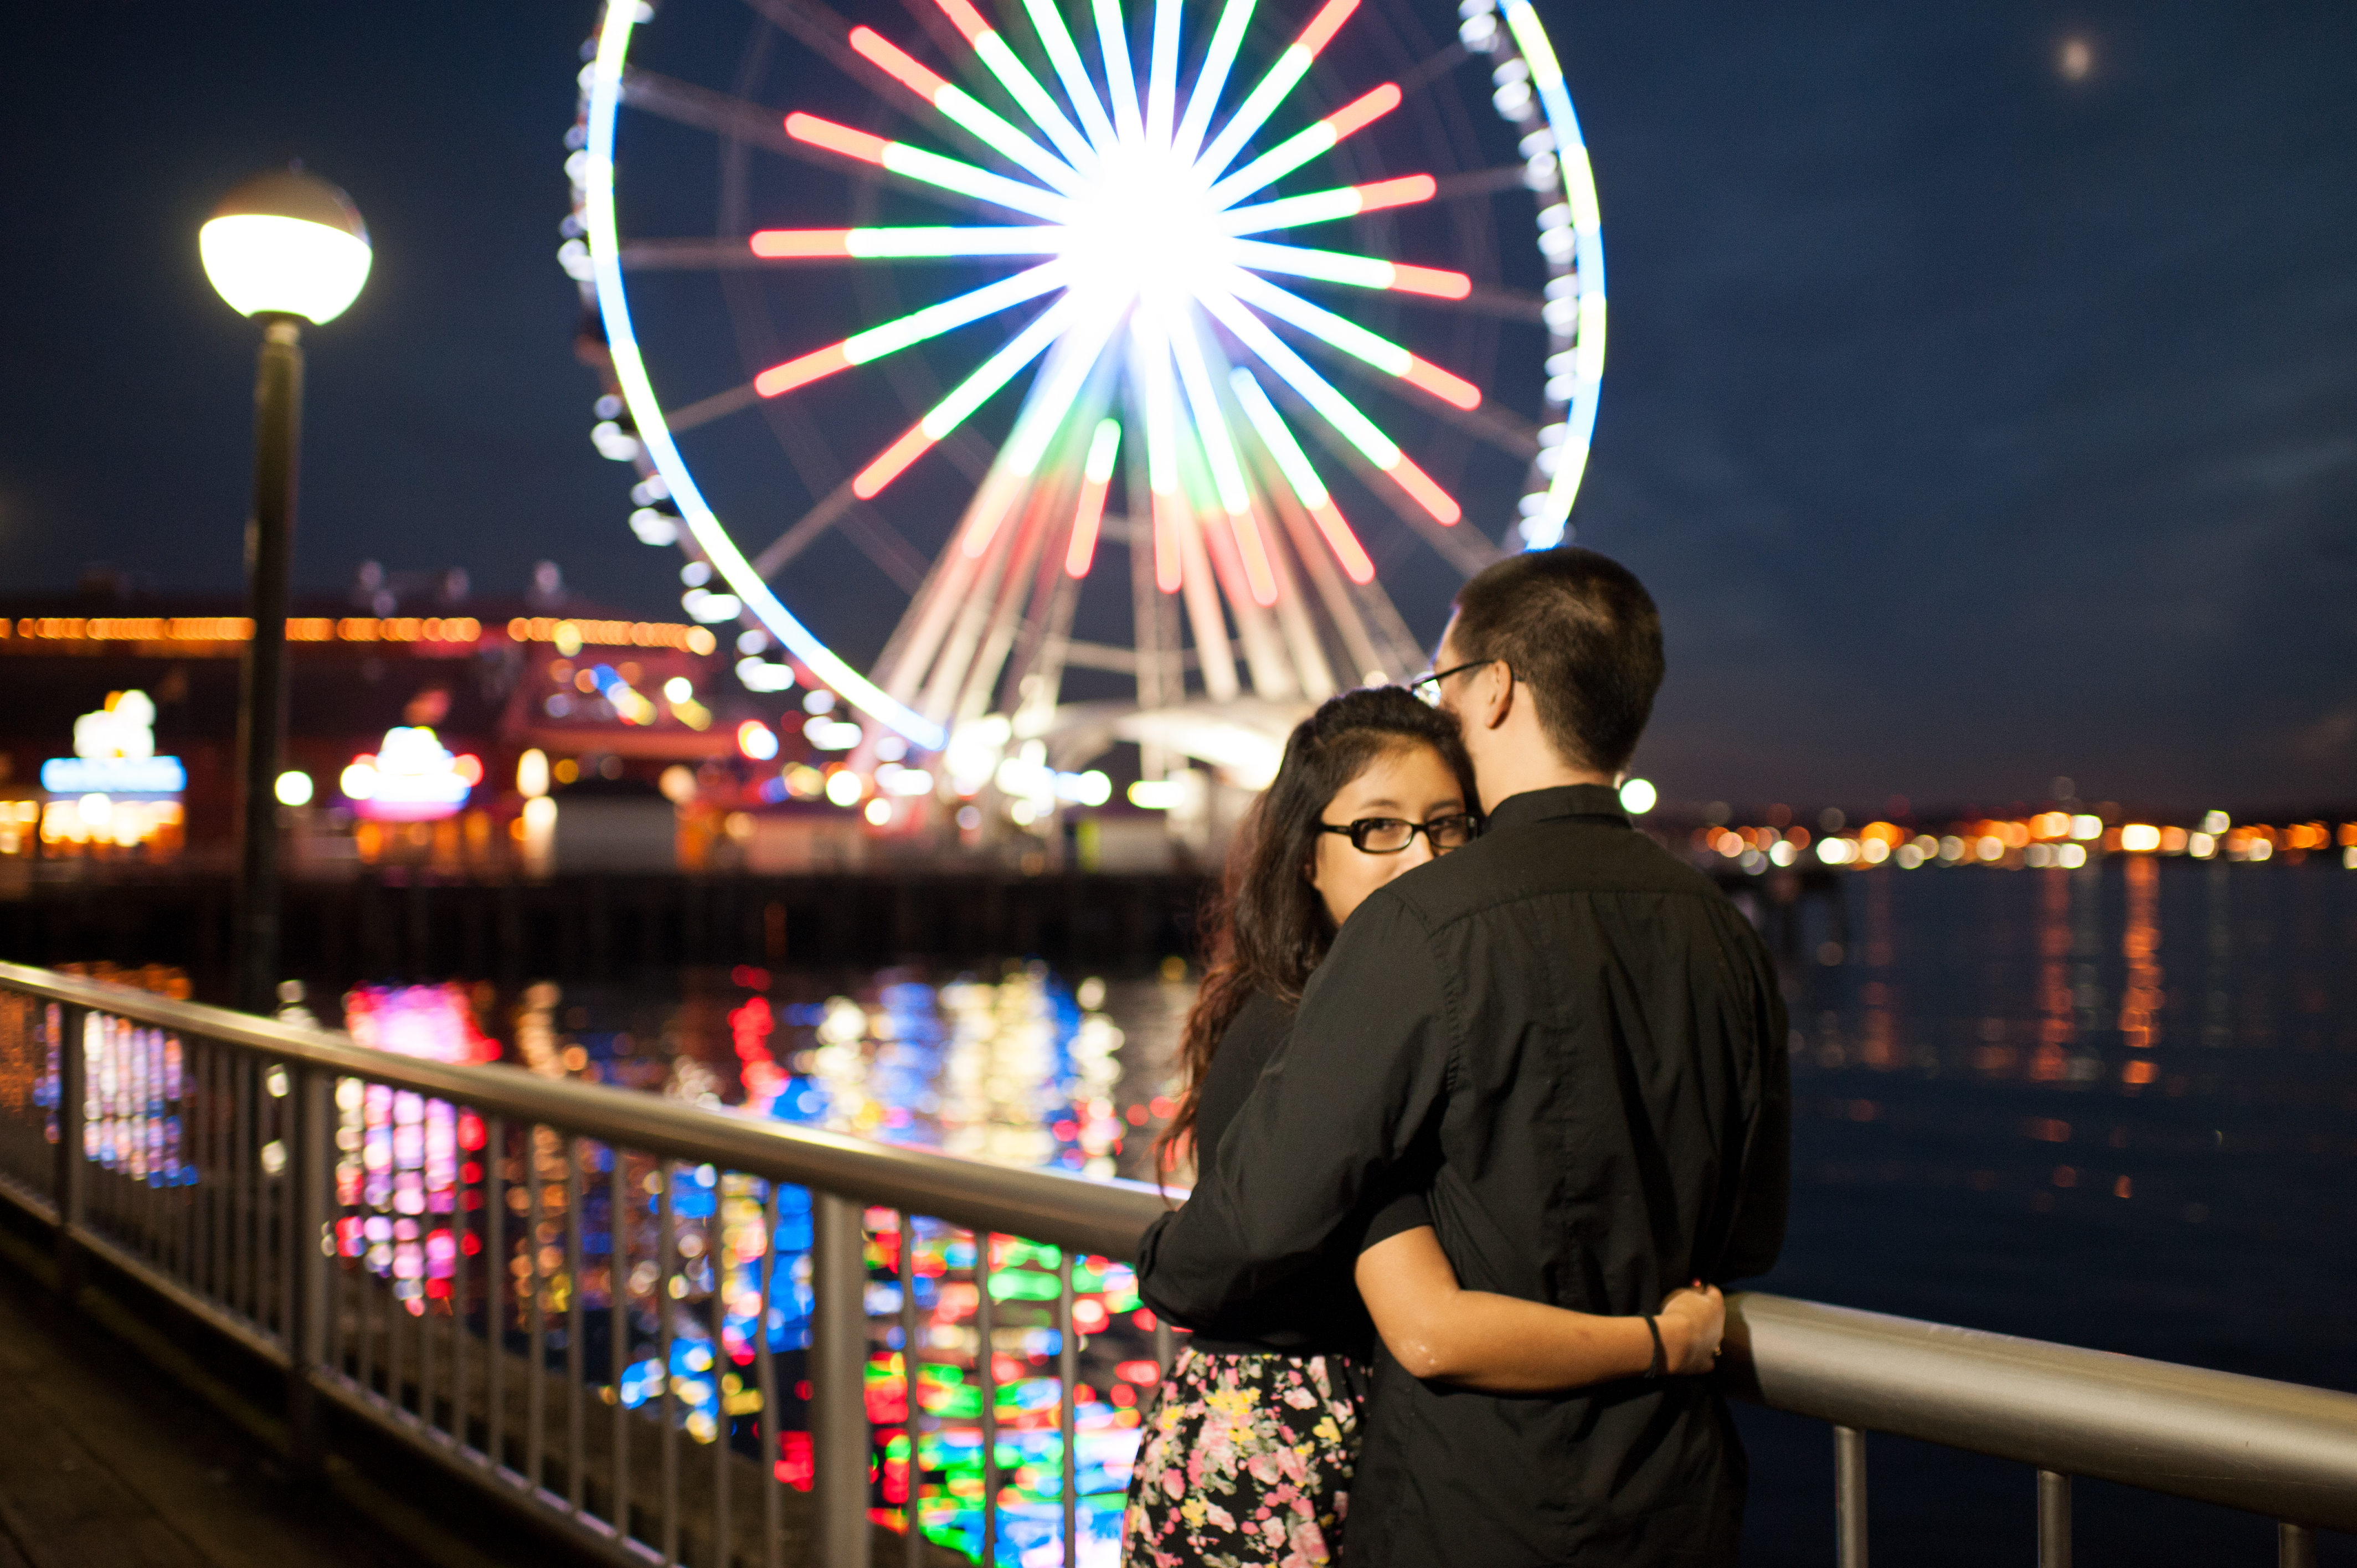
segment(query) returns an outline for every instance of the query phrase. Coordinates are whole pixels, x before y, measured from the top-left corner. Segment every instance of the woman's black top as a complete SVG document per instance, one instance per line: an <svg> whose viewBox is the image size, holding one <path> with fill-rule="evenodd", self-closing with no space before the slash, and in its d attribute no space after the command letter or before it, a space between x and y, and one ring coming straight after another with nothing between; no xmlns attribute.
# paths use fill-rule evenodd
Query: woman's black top
<svg viewBox="0 0 2357 1568"><path fill-rule="evenodd" d="M1292 1275L1221 1321L1213 1332L1198 1332L1190 1342L1199 1349L1217 1353L1269 1353L1299 1356L1335 1353L1363 1357L1372 1355L1375 1334L1352 1277L1357 1254L1375 1242L1430 1221L1417 1196L1401 1196L1388 1188L1365 1202L1357 1219L1338 1233L1314 1265ZM1199 1185L1208 1182L1218 1166L1220 1141L1291 1030L1292 1014L1267 996L1255 993L1229 1025L1201 1085L1194 1130Z"/></svg>

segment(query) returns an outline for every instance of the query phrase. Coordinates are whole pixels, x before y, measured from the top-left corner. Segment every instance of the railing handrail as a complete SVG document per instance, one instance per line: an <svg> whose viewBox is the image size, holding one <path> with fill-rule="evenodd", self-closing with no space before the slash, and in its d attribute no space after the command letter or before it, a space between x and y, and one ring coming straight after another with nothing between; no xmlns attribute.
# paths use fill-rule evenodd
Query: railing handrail
<svg viewBox="0 0 2357 1568"><path fill-rule="evenodd" d="M1851 1428L1887 1433L2324 1527L2357 1531L2357 1395L1757 1293L1730 1294L1721 1384L1733 1396ZM357 1047L347 1036L0 961L0 987L186 1034L603 1140L815 1188L849 1199L1126 1260L1167 1199L1146 1185L1000 1165L967 1157L908 1148L603 1086L552 1079L507 1069L436 1063Z"/></svg>
<svg viewBox="0 0 2357 1568"><path fill-rule="evenodd" d="M965 1228L1014 1235L1127 1261L1144 1230L1167 1207L1163 1194L1145 1184L1009 1166L937 1152L902 1147L721 1108L702 1107L623 1089L551 1079L506 1068L440 1063L359 1047L344 1033L264 1019L213 1005L163 997L124 986L0 961L0 987L208 1039L339 1075L356 1076L491 1113L542 1122L597 1140L822 1190L859 1202L936 1217Z"/></svg>
<svg viewBox="0 0 2357 1568"><path fill-rule="evenodd" d="M2314 1526L2357 1531L2357 1395L1759 1293L1730 1295L1720 1376L1728 1394L1853 1428L1912 1437L2079 1476L2249 1509Z"/></svg>

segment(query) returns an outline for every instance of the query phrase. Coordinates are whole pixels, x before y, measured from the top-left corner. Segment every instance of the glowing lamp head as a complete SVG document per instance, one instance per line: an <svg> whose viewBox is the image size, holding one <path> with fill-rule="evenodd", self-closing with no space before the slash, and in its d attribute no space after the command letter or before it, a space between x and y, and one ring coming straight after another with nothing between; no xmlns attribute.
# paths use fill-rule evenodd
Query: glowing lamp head
<svg viewBox="0 0 2357 1568"><path fill-rule="evenodd" d="M367 278L372 255L363 220L345 192L317 177L291 168L260 175L231 191L199 231L199 252L209 280L226 301L242 315L296 316L321 325L341 314L355 299Z"/></svg>

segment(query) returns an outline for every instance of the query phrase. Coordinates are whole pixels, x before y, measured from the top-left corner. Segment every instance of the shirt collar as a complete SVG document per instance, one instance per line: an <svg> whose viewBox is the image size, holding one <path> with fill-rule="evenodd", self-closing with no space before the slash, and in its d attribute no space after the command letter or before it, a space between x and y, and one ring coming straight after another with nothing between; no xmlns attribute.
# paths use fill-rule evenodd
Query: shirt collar
<svg viewBox="0 0 2357 1568"><path fill-rule="evenodd" d="M1528 790L1507 798L1488 813L1485 825L1491 830L1543 821L1569 818L1598 820L1608 825L1627 829L1631 824L1616 790L1609 786L1584 784Z"/></svg>

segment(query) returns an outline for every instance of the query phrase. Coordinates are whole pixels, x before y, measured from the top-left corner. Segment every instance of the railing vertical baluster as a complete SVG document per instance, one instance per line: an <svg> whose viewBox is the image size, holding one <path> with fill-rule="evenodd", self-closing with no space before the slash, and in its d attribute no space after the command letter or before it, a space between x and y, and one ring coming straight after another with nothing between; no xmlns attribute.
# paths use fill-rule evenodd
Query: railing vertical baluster
<svg viewBox="0 0 2357 1568"><path fill-rule="evenodd" d="M812 1391L810 1419L814 1473L816 1561L846 1568L864 1568L870 1559L870 1538L866 1516L871 1444L865 1409L864 1384L867 1334L865 1301L866 1271L861 1205L855 1199L813 1190L813 1239L812 1259L813 1317L808 1362Z"/></svg>
<svg viewBox="0 0 2357 1568"><path fill-rule="evenodd" d="M205 1293L217 1302L226 1296L228 1231L228 1122L224 1113L228 1103L228 1048L216 1047L207 1053L205 1116L206 1161L201 1175L207 1200Z"/></svg>
<svg viewBox="0 0 2357 1568"><path fill-rule="evenodd" d="M1176 1337L1168 1323L1157 1315L1153 1330L1153 1345L1155 1359L1165 1380L1168 1378L1174 1367L1176 1351Z"/></svg>
<svg viewBox="0 0 2357 1568"><path fill-rule="evenodd" d="M725 1384L732 1363L726 1348L725 1327L731 1262L723 1200L726 1176L716 1174L713 1196L714 1208L708 1230L705 1256L712 1272L713 1285L707 1303L707 1330L709 1335L715 1412L713 1533L716 1544L713 1562L724 1568L731 1563L732 1520L729 1487L733 1419L727 1409L729 1396Z"/></svg>
<svg viewBox="0 0 2357 1568"><path fill-rule="evenodd" d="M1074 1257L1070 1247L1060 1248L1059 1376L1060 1383L1060 1432L1063 1451L1061 1491L1064 1568L1078 1568L1077 1391L1079 1360Z"/></svg>
<svg viewBox="0 0 2357 1568"><path fill-rule="evenodd" d="M629 1190L627 1153L619 1145L609 1145L610 1169L608 1181L609 1351L613 1396L612 1437L612 1501L608 1514L618 1534L627 1541L631 1536L630 1477L630 1414L622 1394L630 1362L629 1283L633 1235L636 1230L636 1207Z"/></svg>
<svg viewBox="0 0 2357 1568"><path fill-rule="evenodd" d="M166 1157L170 1147L168 1105L165 1091L168 1081L164 1075L166 1047L163 1030L151 1030L150 1072L147 1144L148 1255L160 1270L166 1267L169 1255L166 1241L171 1227L167 1186L164 1180Z"/></svg>
<svg viewBox="0 0 2357 1568"><path fill-rule="evenodd" d="M2071 1477L2041 1468L2037 1477L2038 1519L2038 1568L2071 1568L2072 1554L2072 1501Z"/></svg>
<svg viewBox="0 0 2357 1568"><path fill-rule="evenodd" d="M287 1423L290 1452L298 1465L309 1469L323 1468L326 1433L317 1387L326 1348L332 1264L320 1245L329 1201L335 1145L328 1130L330 1101L328 1076L316 1068L293 1068L285 1103L290 1113L287 1177L294 1201L285 1269L297 1293L288 1320Z"/></svg>
<svg viewBox="0 0 2357 1568"><path fill-rule="evenodd" d="M297 1129L295 1125L295 1073L282 1061L274 1061L264 1078L264 1085L276 1085L271 1092L271 1134L278 1144L278 1175L270 1177L278 1222L278 1342L287 1348L287 1365L295 1365L295 1341L298 1335L294 1315L302 1310L302 1283L294 1274L303 1264L295 1252L295 1238L302 1215L302 1169L297 1163Z"/></svg>
<svg viewBox="0 0 2357 1568"><path fill-rule="evenodd" d="M329 1117L321 1135L329 1145L325 1156L328 1163L328 1198L324 1215L334 1250L328 1259L323 1364L342 1376L346 1369L345 1318L350 1292L342 1251L342 1222L345 1217L341 1196L340 1165L348 1155L342 1144L341 1079L328 1079Z"/></svg>
<svg viewBox="0 0 2357 1568"><path fill-rule="evenodd" d="M61 1005L59 1010L58 1124L59 1139L53 1152L52 1192L59 1223L55 1239L56 1286L60 1296L71 1303L82 1282L82 1262L79 1242L86 1213L85 1123L88 1096L84 1009Z"/></svg>
<svg viewBox="0 0 2357 1568"><path fill-rule="evenodd" d="M915 1215L904 1210L899 1216L900 1240L898 1255L904 1388L904 1430L908 1446L903 1553L905 1568L920 1568L924 1555L924 1537L921 1525L921 1467L920 1455L923 1416L920 1397L924 1329L918 1305L917 1223Z"/></svg>
<svg viewBox="0 0 2357 1568"><path fill-rule="evenodd" d="M231 1199L235 1226L232 1251L232 1287L229 1304L251 1322L254 1317L254 1226L256 1163L252 1105L252 1058L242 1052L231 1061L233 1117L232 1153L235 1172Z"/></svg>
<svg viewBox="0 0 2357 1568"><path fill-rule="evenodd" d="M420 1155L418 1175L422 1208L417 1219L419 1271L415 1283L417 1291L413 1326L417 1361L415 1412L423 1424L433 1426L435 1414L430 1248L429 1242L434 1225L430 1184L431 1179L430 1129L434 1114L435 1101L420 1099L418 1126Z"/></svg>
<svg viewBox="0 0 2357 1568"><path fill-rule="evenodd" d="M387 1169L391 1179L388 1199L392 1213L388 1218L387 1263L382 1304L384 1324L385 1399L396 1413L404 1407L403 1351L403 1319L408 1316L398 1269L401 1247L398 1230L402 1137L401 1107L404 1091L393 1088L386 1100L391 1156Z"/></svg>
<svg viewBox="0 0 2357 1568"><path fill-rule="evenodd" d="M758 1381L762 1402L759 1449L764 1515L763 1568L782 1568L782 1494L777 1470L780 1461L781 1437L777 1424L780 1406L776 1382L770 1317L778 1261L779 1190L775 1180L765 1181L764 1232L767 1241L761 1262L760 1301L756 1355Z"/></svg>
<svg viewBox="0 0 2357 1568"><path fill-rule="evenodd" d="M573 1515L580 1516L586 1498L586 1352L583 1340L586 1312L583 1297L584 1243L581 1164L586 1146L580 1138L567 1136L564 1142L566 1155L567 1382L567 1499Z"/></svg>
<svg viewBox="0 0 2357 1568"><path fill-rule="evenodd" d="M504 1340L509 1262L506 1241L506 1175L507 1144L505 1118L495 1116L487 1119L485 1151L487 1237L484 1253L486 1328L486 1452L495 1470L509 1466L504 1444Z"/></svg>
<svg viewBox="0 0 2357 1568"><path fill-rule="evenodd" d="M679 1477L676 1448L677 1410L673 1363L673 1323L670 1304L677 1266L674 1188L678 1174L677 1163L666 1158L658 1163L659 1192L657 1209L658 1278L654 1306L658 1319L659 1442L662 1555L666 1568L679 1561Z"/></svg>
<svg viewBox="0 0 2357 1568"><path fill-rule="evenodd" d="M544 1486L546 1379L545 1310L546 1280L542 1267L545 1216L544 1175L540 1158L543 1126L531 1122L524 1131L524 1176L528 1181L524 1251L529 1268L520 1275L531 1292L527 1314L527 1335L530 1349L527 1366L527 1427L524 1473L529 1486L536 1491Z"/></svg>
<svg viewBox="0 0 2357 1568"><path fill-rule="evenodd" d="M172 1114L169 1119L170 1177L167 1192L168 1268L175 1280L185 1285L192 1283L192 1205L188 1184L192 1173L188 1115L192 1040L186 1036L176 1036L180 1046L180 1069L173 1082Z"/></svg>
<svg viewBox="0 0 2357 1568"><path fill-rule="evenodd" d="M361 1083L361 1175L358 1208L361 1230L354 1313L358 1380L363 1389L374 1392L378 1349L376 1327L379 1293L374 1283L374 1252L377 1243L371 1231L376 1214L369 1195L372 1183L367 1168L376 1085L364 1079Z"/></svg>
<svg viewBox="0 0 2357 1568"><path fill-rule="evenodd" d="M139 1249L150 1264L161 1270L167 1257L164 1242L167 1217L161 1167L166 1129L163 1068L164 1048L162 1029L145 1029L144 1096L141 1107L144 1161L141 1223L144 1245Z"/></svg>
<svg viewBox="0 0 2357 1568"><path fill-rule="evenodd" d="M1867 1568L1867 1505L1865 1434L1857 1429L1836 1424L1834 1429L1836 1543L1836 1568Z"/></svg>
<svg viewBox="0 0 2357 1568"><path fill-rule="evenodd" d="M975 1253L973 1272L977 1292L975 1323L977 1340L975 1361L980 1402L980 1431L982 1471L984 1483L982 1549L978 1561L988 1568L995 1568L997 1563L996 1516L1000 1484L996 1455L996 1401L995 1310L991 1288L993 1237L985 1231L974 1232Z"/></svg>
<svg viewBox="0 0 2357 1568"><path fill-rule="evenodd" d="M470 1302L468 1285L468 1256L466 1244L472 1234L465 1170L470 1157L460 1135L468 1110L455 1103L449 1108L453 1122L452 1251L450 1313L447 1334L450 1392L448 1431L461 1450L469 1445L467 1354Z"/></svg>
<svg viewBox="0 0 2357 1568"><path fill-rule="evenodd" d="M150 1257L161 1272L169 1272L170 1257L168 1240L175 1228L167 1176L173 1151L170 1123L170 1103L166 1092L170 1080L165 1076L167 1047L163 1030L153 1031L157 1042L153 1053L148 1174L150 1216Z"/></svg>
<svg viewBox="0 0 2357 1568"><path fill-rule="evenodd" d="M2309 1527L2286 1521L2278 1521L2278 1568L2316 1568L2317 1559L2314 1530Z"/></svg>

